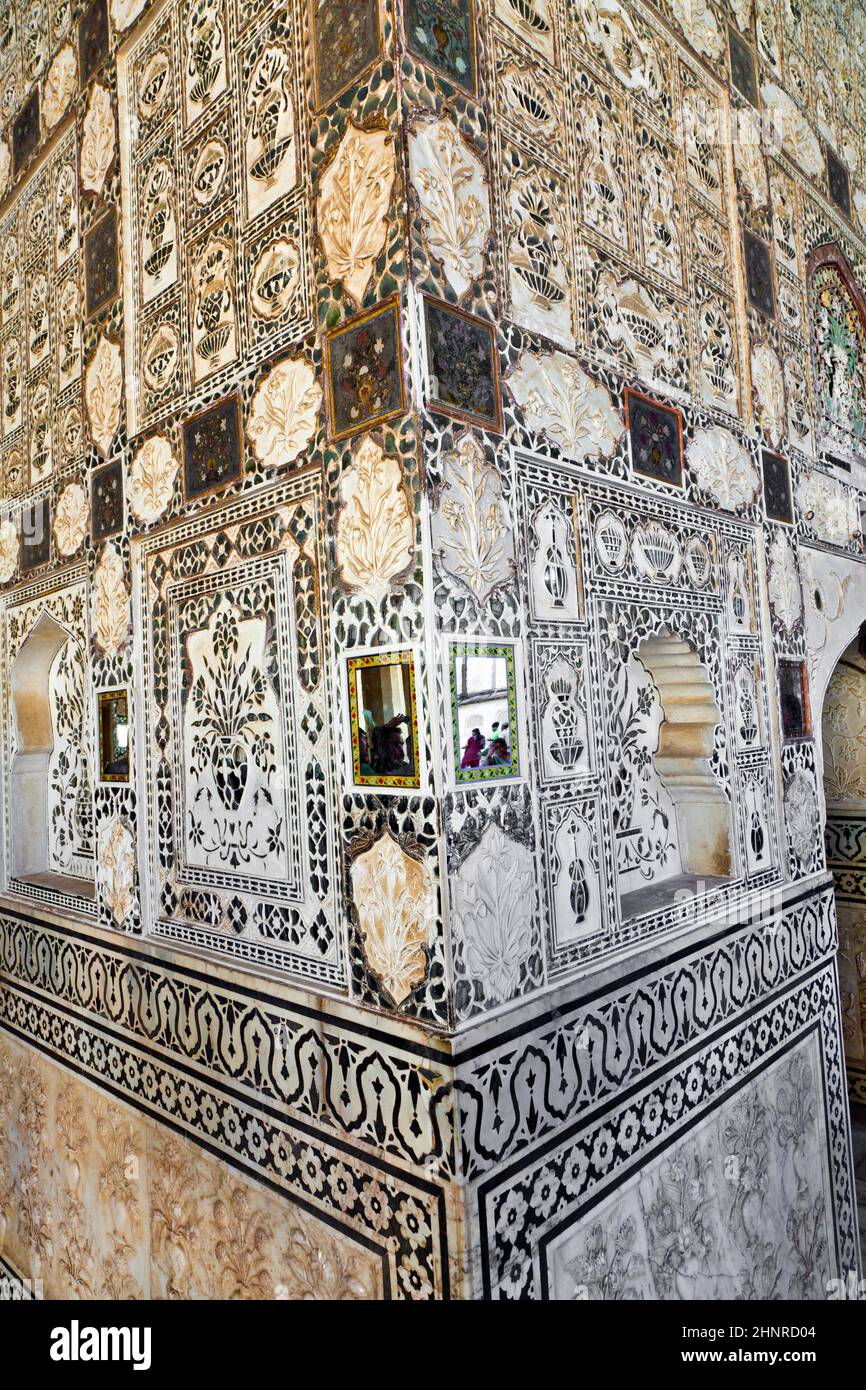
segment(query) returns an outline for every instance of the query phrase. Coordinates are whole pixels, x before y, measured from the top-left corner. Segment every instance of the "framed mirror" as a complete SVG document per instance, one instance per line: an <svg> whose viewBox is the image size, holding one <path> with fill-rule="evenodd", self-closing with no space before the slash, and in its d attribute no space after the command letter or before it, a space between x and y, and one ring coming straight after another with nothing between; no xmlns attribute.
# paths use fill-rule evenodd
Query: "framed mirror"
<svg viewBox="0 0 866 1390"><path fill-rule="evenodd" d="M450 680L455 778L458 783L486 781L520 776L520 768L514 648L512 644L476 643L453 643L450 648Z"/></svg>
<svg viewBox="0 0 866 1390"><path fill-rule="evenodd" d="M353 781L359 787L420 789L418 717L417 712L414 659L412 652L403 650L348 657L349 706Z"/></svg>
<svg viewBox="0 0 866 1390"><path fill-rule="evenodd" d="M130 774L130 761L128 695L126 690L99 691L98 702L99 734L99 779L104 782L128 782Z"/></svg>

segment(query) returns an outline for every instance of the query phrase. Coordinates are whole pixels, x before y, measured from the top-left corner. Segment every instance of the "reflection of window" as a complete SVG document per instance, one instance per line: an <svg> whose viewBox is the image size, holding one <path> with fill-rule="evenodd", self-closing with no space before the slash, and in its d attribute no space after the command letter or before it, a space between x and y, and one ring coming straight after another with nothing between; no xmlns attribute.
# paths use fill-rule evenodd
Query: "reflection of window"
<svg viewBox="0 0 866 1390"><path fill-rule="evenodd" d="M416 788L420 786L417 713L415 689L414 661L410 652L398 651L349 658L348 663L353 774L356 785L364 786Z"/></svg>
<svg viewBox="0 0 866 1390"><path fill-rule="evenodd" d="M779 666L780 707L783 739L787 742L808 738L811 733L811 721L809 709L806 668L804 663L790 660L781 660Z"/></svg>
<svg viewBox="0 0 866 1390"><path fill-rule="evenodd" d="M456 779L461 782L516 776L519 772L514 653L512 645L456 643L452 645L450 678Z"/></svg>
<svg viewBox="0 0 866 1390"><path fill-rule="evenodd" d="M127 691L123 690L99 692L99 734L100 780L107 782L129 780L130 761L129 756L129 725Z"/></svg>

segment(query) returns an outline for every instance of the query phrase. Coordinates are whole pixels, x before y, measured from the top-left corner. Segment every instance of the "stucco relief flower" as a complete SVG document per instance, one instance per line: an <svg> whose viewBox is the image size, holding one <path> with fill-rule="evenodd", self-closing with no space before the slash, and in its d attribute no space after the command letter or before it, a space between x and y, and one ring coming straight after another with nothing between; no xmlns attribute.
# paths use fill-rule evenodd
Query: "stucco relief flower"
<svg viewBox="0 0 866 1390"><path fill-rule="evenodd" d="M522 356L518 370L509 379L508 386L526 416L527 424L536 431L543 432L569 457L581 460L611 453L624 433L625 425L621 416L612 406L609 393L604 386L593 381L574 360L558 351L541 359L528 352Z"/></svg>
<svg viewBox="0 0 866 1390"><path fill-rule="evenodd" d="M95 641L106 656L114 656L126 646L129 638L129 597L124 577L123 564L120 556L114 545L106 544L94 575L91 602L91 612Z"/></svg>
<svg viewBox="0 0 866 1390"><path fill-rule="evenodd" d="M768 587L768 595L772 606L779 620L787 631L791 631L802 615L802 595L795 557L791 546L786 537L780 535L776 537L770 549L770 563Z"/></svg>
<svg viewBox="0 0 866 1390"><path fill-rule="evenodd" d="M399 459L386 454L374 439L366 436L355 449L352 465L343 474L340 487L342 506L337 524L336 543L337 564L343 580L378 602L387 590L390 581L407 569L414 556L414 523L403 481Z"/></svg>
<svg viewBox="0 0 866 1390"><path fill-rule="evenodd" d="M396 1003L400 1004L423 978L427 968L427 949L431 934L435 892L427 865L407 855L387 833L355 860L351 870L352 890L367 962Z"/></svg>
<svg viewBox="0 0 866 1390"><path fill-rule="evenodd" d="M57 504L54 521L54 534L58 552L65 557L73 554L81 547L86 534L89 515L87 497L83 487L77 483L71 483L64 489Z"/></svg>
<svg viewBox="0 0 866 1390"><path fill-rule="evenodd" d="M816 794L812 783L803 771L799 770L793 776L784 796L784 813L790 847L801 868L805 867L810 861L815 848L818 823L818 810Z"/></svg>
<svg viewBox="0 0 866 1390"><path fill-rule="evenodd" d="M59 51L55 57L48 72L43 90L42 107L43 118L47 129L51 130L60 120L67 110L74 95L77 81L77 71L75 54L71 44L67 43Z"/></svg>
<svg viewBox="0 0 866 1390"><path fill-rule="evenodd" d="M107 454L120 422L120 410L123 376L121 353L119 346L102 336L85 373L85 399L92 438L101 452Z"/></svg>
<svg viewBox="0 0 866 1390"><path fill-rule="evenodd" d="M135 456L130 470L129 481L129 494L130 506L135 517L145 523L153 522L162 515L170 503L179 466L173 455L170 442L160 435L148 439Z"/></svg>
<svg viewBox="0 0 866 1390"><path fill-rule="evenodd" d="M753 500L758 486L758 474L745 448L730 431L718 425L697 431L687 450L687 460L701 487L722 507L733 510Z"/></svg>
<svg viewBox="0 0 866 1390"><path fill-rule="evenodd" d="M362 131L349 121L334 158L321 178L317 206L319 231L326 259L328 274L334 281L341 281L347 291L360 304L371 278L376 260L384 246L387 232L386 218L396 171L393 141L387 130Z"/></svg>
<svg viewBox="0 0 866 1390"><path fill-rule="evenodd" d="M80 176L83 189L97 194L101 193L109 170L114 160L116 144L114 118L110 94L104 85L97 83L93 88L84 120L80 156Z"/></svg>
<svg viewBox="0 0 866 1390"><path fill-rule="evenodd" d="M0 139L0 197L5 193L9 183L11 172L11 155L8 141L4 139Z"/></svg>
<svg viewBox="0 0 866 1390"><path fill-rule="evenodd" d="M254 395L247 429L257 457L267 467L284 466L292 462L306 449L316 432L323 395L322 388L311 365L303 359L280 362L262 382Z"/></svg>
<svg viewBox="0 0 866 1390"><path fill-rule="evenodd" d="M0 523L0 583L7 583L13 576L17 567L18 559L18 534L17 529L13 521L7 519Z"/></svg>
<svg viewBox="0 0 866 1390"><path fill-rule="evenodd" d="M471 976L479 982L490 1002L503 1002L512 996L518 987L521 970L532 949L533 872L530 854L524 846L507 838L497 825L489 824L477 848L464 863L458 876L455 919L460 938L464 941L467 967Z"/></svg>
<svg viewBox="0 0 866 1390"><path fill-rule="evenodd" d="M98 840L98 858L97 873L101 897L117 926L122 926L134 904L135 844L131 829L119 818L114 818L102 827Z"/></svg>
<svg viewBox="0 0 866 1390"><path fill-rule="evenodd" d="M784 436L787 423L783 372L778 356L768 344L760 343L753 348L751 355L752 382L759 422L773 447L777 447Z"/></svg>
<svg viewBox="0 0 866 1390"><path fill-rule="evenodd" d="M410 137L410 156L412 177L420 203L427 243L433 255L441 259L449 281L460 297L483 270L483 252L490 227L489 206L483 165L448 118L419 125Z"/></svg>
<svg viewBox="0 0 866 1390"><path fill-rule="evenodd" d="M117 31L122 31L129 27L145 7L146 0L111 0L111 16L114 27Z"/></svg>

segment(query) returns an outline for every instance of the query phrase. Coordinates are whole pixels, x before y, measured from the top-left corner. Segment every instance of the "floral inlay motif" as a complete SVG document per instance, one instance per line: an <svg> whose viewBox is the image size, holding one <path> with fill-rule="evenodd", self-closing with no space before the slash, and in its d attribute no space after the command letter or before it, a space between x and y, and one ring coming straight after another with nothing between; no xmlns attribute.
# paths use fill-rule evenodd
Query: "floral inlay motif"
<svg viewBox="0 0 866 1390"><path fill-rule="evenodd" d="M260 384L254 396L247 428L259 460L268 467L285 466L295 461L310 443L316 431L323 392L313 367L303 359L280 362Z"/></svg>
<svg viewBox="0 0 866 1390"><path fill-rule="evenodd" d="M73 554L81 547L86 534L89 515L87 497L83 487L76 483L71 483L65 488L57 502L54 515L54 535L58 552L65 557Z"/></svg>
<svg viewBox="0 0 866 1390"><path fill-rule="evenodd" d="M432 533L435 558L445 571L466 586L477 602L484 603L497 588L512 581L515 570L513 542L503 501L501 480L498 473L488 462L479 441L468 432L460 436L455 448L443 459L443 479L438 494L438 506L433 518Z"/></svg>
<svg viewBox="0 0 866 1390"><path fill-rule="evenodd" d="M360 304L372 276L375 262L384 246L387 230L386 219L396 172L393 141L387 130L361 130L350 122L333 159L321 180L317 203L319 232L324 248L329 275L342 283L355 300Z"/></svg>
<svg viewBox="0 0 866 1390"><path fill-rule="evenodd" d="M105 656L112 657L125 648L129 639L130 620L129 597L125 579L124 566L120 555L114 544L107 544L103 550L94 574L91 597L91 613L94 637Z"/></svg>
<svg viewBox="0 0 866 1390"><path fill-rule="evenodd" d="M479 983L489 1003L500 1003L512 997L518 989L522 969L532 949L532 920L534 905L534 879L531 856L525 846L506 837L498 825L490 822L476 848L463 863L454 883L454 912L455 926L465 946L467 965L471 978Z"/></svg>
<svg viewBox="0 0 866 1390"><path fill-rule="evenodd" d="M412 563L415 551L415 527L399 459L387 454L375 440L368 435L356 446L351 466L343 473L340 488L342 506L337 524L336 547L338 569L343 580L378 602L387 590L391 581L404 572Z"/></svg>
<svg viewBox="0 0 866 1390"><path fill-rule="evenodd" d="M154 436L146 441L136 453L130 468L129 481L129 500L132 511L138 520L147 523L157 520L165 511L172 499L179 465L174 456L170 442L163 436Z"/></svg>
<svg viewBox="0 0 866 1390"><path fill-rule="evenodd" d="M448 118L419 123L409 139L412 176L421 207L427 244L433 256L441 259L449 282L460 297L465 294L473 280L482 273L484 249L490 229L489 203L483 165Z"/></svg>
<svg viewBox="0 0 866 1390"><path fill-rule="evenodd" d="M98 839L98 854L97 875L100 894L116 926L122 927L132 910L135 900L135 841L129 826L121 818L114 818L101 827Z"/></svg>
<svg viewBox="0 0 866 1390"><path fill-rule="evenodd" d="M434 920L435 894L429 870L424 863L406 853L387 833L355 859L351 868L352 892L367 962L397 1005L401 1004L426 973L428 947Z"/></svg>

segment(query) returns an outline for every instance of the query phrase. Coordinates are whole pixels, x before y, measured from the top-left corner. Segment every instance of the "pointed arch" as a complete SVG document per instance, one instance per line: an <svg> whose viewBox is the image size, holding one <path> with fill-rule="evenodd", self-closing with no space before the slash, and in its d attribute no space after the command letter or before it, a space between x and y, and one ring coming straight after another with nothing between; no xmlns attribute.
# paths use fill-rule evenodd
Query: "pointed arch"
<svg viewBox="0 0 866 1390"><path fill-rule="evenodd" d="M84 749L66 739L58 743L58 681L63 661L79 671L82 658L75 637L48 612L43 610L31 627L14 660L10 675L10 689L15 730L15 751L10 770L10 803L14 808L11 826L11 870L13 878L59 885L61 880L69 880L69 888L90 897L93 892L92 854L85 852L86 868L75 867L91 831L92 812L89 770ZM71 701L67 690L67 718L77 729L81 723L80 699Z"/></svg>

